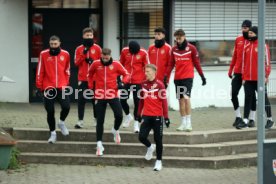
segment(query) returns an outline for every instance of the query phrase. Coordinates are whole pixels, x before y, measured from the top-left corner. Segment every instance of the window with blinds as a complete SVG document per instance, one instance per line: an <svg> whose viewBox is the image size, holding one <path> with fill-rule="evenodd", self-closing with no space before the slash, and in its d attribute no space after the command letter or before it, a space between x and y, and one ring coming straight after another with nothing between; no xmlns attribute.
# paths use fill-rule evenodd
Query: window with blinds
<svg viewBox="0 0 276 184"><path fill-rule="evenodd" d="M153 29L159 26L163 26L163 0L123 0L122 3L121 29L119 38L122 42L122 46L126 46L130 40L134 40L138 41L143 47L147 48L150 44L152 40L150 39L154 37Z"/></svg>
<svg viewBox="0 0 276 184"><path fill-rule="evenodd" d="M193 1L189 0L175 0L173 17L174 23L174 29L178 29L180 28L184 29L189 40L197 41L226 40L234 40L241 31L241 24L243 20L248 19L252 21L253 25L257 25L258 15L258 4L257 0L197 0ZM266 9L266 39L276 39L276 4L275 0L267 0Z"/></svg>

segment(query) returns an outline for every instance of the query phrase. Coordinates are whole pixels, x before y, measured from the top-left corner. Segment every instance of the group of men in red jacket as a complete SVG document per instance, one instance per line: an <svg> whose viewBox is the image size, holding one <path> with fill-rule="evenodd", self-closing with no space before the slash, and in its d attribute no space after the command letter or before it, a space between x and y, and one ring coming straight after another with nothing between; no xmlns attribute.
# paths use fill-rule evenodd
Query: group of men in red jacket
<svg viewBox="0 0 276 184"><path fill-rule="evenodd" d="M231 86L232 88L232 101L235 112L236 118L232 125L238 129L249 127L255 127L256 98L258 75L258 27L252 26L252 22L249 20L244 20L242 24L242 36L238 36L235 41L235 46L233 55L229 70L228 75L232 80ZM267 121L265 127L266 129L270 129L274 125L274 121L272 119L271 108L269 100L267 94L267 89L265 86L265 108L267 117ZM267 44L265 44L265 83L267 86L269 76L271 71L270 58L270 53L269 48ZM238 96L239 91L242 85L244 86L245 95L244 112L244 116L242 120L240 110Z"/></svg>
<svg viewBox="0 0 276 184"><path fill-rule="evenodd" d="M94 97L92 101L93 106L97 137L97 148L96 155L99 156L103 155L104 148L102 143L103 127L107 104L109 104L113 111L115 119L112 131L114 138L114 142L118 144L122 141L119 132L123 117L122 109L126 115L123 127L128 127L133 119L128 107L127 100L131 92L133 92L134 102L134 132L139 133L139 140L148 148L144 159L150 160L155 150L157 154L157 160L153 169L157 171L162 170L162 145L163 123L169 128L170 122L168 115L168 107L166 91L172 69L175 67L175 78L176 92L179 99L181 118L180 131L191 131L191 109L190 98L193 81L195 67L201 76L204 86L206 81L201 68L198 53L195 47L186 40L185 33L182 29L177 30L174 35L177 43L173 48L165 42L165 32L164 28L159 27L154 30L155 34L155 40L154 44L150 46L148 52L144 49L135 41L130 41L128 47L123 48L121 52L120 61L113 60L111 56L111 50L107 48L101 49L93 40L93 31L90 27L83 30L83 43L75 50L75 64L78 68L78 121L74 128L81 128L85 125L83 121L85 104L87 100L85 97L86 90L93 90ZM44 94L44 105L47 112L47 120L51 133L48 143L56 143L56 138L54 108L54 102L59 101L62 108L58 125L63 135L69 135L69 132L64 123L70 109L68 93L63 93L69 84L70 70L70 58L69 53L60 48L60 39L56 36L51 36L49 42L50 48L41 52L37 68L36 85ZM154 138L156 145L151 143L147 138L151 129L154 131ZM123 90L119 95L118 91L119 89Z"/></svg>

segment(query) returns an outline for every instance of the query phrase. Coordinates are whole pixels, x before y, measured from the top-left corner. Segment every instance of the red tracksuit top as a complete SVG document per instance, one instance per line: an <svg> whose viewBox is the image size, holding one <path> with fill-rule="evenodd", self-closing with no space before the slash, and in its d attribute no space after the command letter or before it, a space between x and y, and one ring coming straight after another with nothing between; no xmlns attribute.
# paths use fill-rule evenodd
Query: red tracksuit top
<svg viewBox="0 0 276 184"><path fill-rule="evenodd" d="M144 71L145 65L149 64L148 54L147 54L146 50L142 49L136 54L134 55L131 54L128 47L126 47L122 49L120 59L121 64L124 66L129 73L130 75L130 84L141 84L142 81L145 80L145 75Z"/></svg>
<svg viewBox="0 0 276 184"><path fill-rule="evenodd" d="M171 58L166 74L168 77L175 65L175 75L174 80L177 80L190 78L194 78L194 66L200 75L203 75L203 72L200 63L198 52L196 48L196 47L189 43L188 43L185 49L183 50L179 50L177 46L172 47Z"/></svg>
<svg viewBox="0 0 276 184"><path fill-rule="evenodd" d="M161 48L156 48L154 44L149 47L148 51L150 63L156 65L157 69L157 73L156 78L161 81L163 81L165 76L168 65L170 60L171 54L171 47L169 44L165 43ZM169 75L167 80L168 82L169 80Z"/></svg>
<svg viewBox="0 0 276 184"><path fill-rule="evenodd" d="M83 51L85 47L86 46L82 45L78 46L75 51L75 60L74 58L75 64L78 68L78 80L81 81L87 81L87 77L89 66L89 65L90 64L86 63L85 58L93 58L91 59L96 60L100 59L101 55L101 47L98 45L94 43L90 48L86 55L82 53L84 52Z"/></svg>
<svg viewBox="0 0 276 184"><path fill-rule="evenodd" d="M250 41L249 44L245 45L244 60L244 68L242 76L244 81L257 81L258 79L258 40L254 41ZM270 74L271 70L270 57L270 52L269 47L266 43L265 48L265 77L268 78Z"/></svg>
<svg viewBox="0 0 276 184"><path fill-rule="evenodd" d="M41 51L39 58L37 69L36 78L36 87L39 89L44 90L51 87L52 88L56 88L60 89L69 85L70 71L70 56L68 52L62 49L60 53L56 56L51 56L48 49Z"/></svg>
<svg viewBox="0 0 276 184"><path fill-rule="evenodd" d="M105 66L103 65L100 60L95 60L91 65L88 72L88 86L90 90L94 87L94 90L95 99L109 99L118 98L118 94L117 77L122 75L123 77L122 82L126 84L127 83L128 83L130 78L129 74L125 68L123 67L119 61L113 61L111 65ZM94 85L93 87L93 81L95 81L95 87Z"/></svg>
<svg viewBox="0 0 276 184"><path fill-rule="evenodd" d="M238 36L235 41L235 44L234 51L232 56L232 60L229 69L228 74L231 76L234 69L234 73L240 74L242 73L243 63L244 63L243 60L244 49L245 45L249 43L249 41L242 36Z"/></svg>
<svg viewBox="0 0 276 184"><path fill-rule="evenodd" d="M142 82L141 87L142 85L142 90L140 94L140 98L138 110L137 116L161 116L165 118L168 118L168 106L166 94L166 90L163 83L160 80L156 79L152 80L154 81L146 81Z"/></svg>

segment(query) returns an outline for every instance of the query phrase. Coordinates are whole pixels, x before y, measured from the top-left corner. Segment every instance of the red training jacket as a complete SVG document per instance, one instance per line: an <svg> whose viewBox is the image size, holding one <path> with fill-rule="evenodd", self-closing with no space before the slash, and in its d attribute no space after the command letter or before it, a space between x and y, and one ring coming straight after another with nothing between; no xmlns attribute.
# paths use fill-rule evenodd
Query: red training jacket
<svg viewBox="0 0 276 184"><path fill-rule="evenodd" d="M128 47L126 47L122 49L120 59L121 64L123 65L130 74L130 83L133 84L141 84L142 81L145 80L145 75L144 68L145 70L145 65L150 63L148 57L146 50L142 49L136 54L134 55L131 54Z"/></svg>
<svg viewBox="0 0 276 184"><path fill-rule="evenodd" d="M203 75L203 72L200 63L198 52L196 48L196 47L189 43L188 43L185 49L183 50L179 50L177 46L172 47L171 58L166 74L168 77L175 65L175 75L174 80L185 79L190 78L194 78L194 66L200 75Z"/></svg>
<svg viewBox="0 0 276 184"><path fill-rule="evenodd" d="M157 69L157 73L156 78L161 81L163 81L165 76L168 65L170 60L171 54L171 47L169 44L165 43L161 48L156 48L154 44L149 47L148 51L150 63L156 65ZM168 75L167 81L169 81L169 77Z"/></svg>
<svg viewBox="0 0 276 184"><path fill-rule="evenodd" d="M84 60L87 58L93 58L91 59L96 60L100 59L101 55L101 48L99 45L95 44L92 45L86 55L82 53L84 52L83 51L85 47L86 46L82 45L78 46L75 51L75 60L74 58L75 64L78 68L78 80L81 81L87 81L87 77L89 66L89 64Z"/></svg>
<svg viewBox="0 0 276 184"><path fill-rule="evenodd" d="M70 71L70 56L68 52L62 49L60 53L56 56L51 56L48 49L41 51L39 58L37 69L36 78L36 87L41 90L44 90L51 87L52 88L56 88L60 89L69 85Z"/></svg>
<svg viewBox="0 0 276 184"><path fill-rule="evenodd" d="M249 41L242 36L238 36L235 41L235 45L234 50L232 57L232 60L229 69L228 74L229 76L232 75L234 69L234 73L241 74L243 69L243 63L244 63L243 59L244 49L245 45L249 43Z"/></svg>
<svg viewBox="0 0 276 184"><path fill-rule="evenodd" d="M105 66L102 64L101 60L95 60L91 65L88 72L88 85L89 89L94 89L95 100L96 99L109 99L118 98L118 94L117 77L121 75L123 76L122 82L125 84L129 82L130 77L128 72L127 71L121 64L119 61L113 61L111 65ZM93 81L95 81L95 86L93 86Z"/></svg>
<svg viewBox="0 0 276 184"><path fill-rule="evenodd" d="M245 46L244 59L244 68L242 78L243 76L243 80L250 81L257 81L258 79L258 40L254 40L256 41L251 41ZM271 70L270 59L270 52L269 47L266 43L265 48L265 77L268 78L270 74Z"/></svg>
<svg viewBox="0 0 276 184"><path fill-rule="evenodd" d="M141 91L139 104L137 116L161 116L165 118L168 118L168 106L166 94L166 90L163 83L159 80L157 79L152 80L154 81L146 81L142 82L141 87L142 85L142 91Z"/></svg>

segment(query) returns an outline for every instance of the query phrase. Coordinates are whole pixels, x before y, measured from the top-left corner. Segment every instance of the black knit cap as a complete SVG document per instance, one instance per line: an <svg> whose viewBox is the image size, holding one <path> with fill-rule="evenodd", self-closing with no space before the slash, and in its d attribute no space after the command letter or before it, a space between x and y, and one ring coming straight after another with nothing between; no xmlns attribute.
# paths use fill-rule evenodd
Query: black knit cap
<svg viewBox="0 0 276 184"><path fill-rule="evenodd" d="M256 26L254 26L250 28L249 31L251 31L255 33L257 36L258 34L258 27Z"/></svg>
<svg viewBox="0 0 276 184"><path fill-rule="evenodd" d="M252 22L249 20L244 20L241 26L242 27L249 27L249 29L252 25Z"/></svg>

